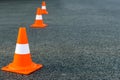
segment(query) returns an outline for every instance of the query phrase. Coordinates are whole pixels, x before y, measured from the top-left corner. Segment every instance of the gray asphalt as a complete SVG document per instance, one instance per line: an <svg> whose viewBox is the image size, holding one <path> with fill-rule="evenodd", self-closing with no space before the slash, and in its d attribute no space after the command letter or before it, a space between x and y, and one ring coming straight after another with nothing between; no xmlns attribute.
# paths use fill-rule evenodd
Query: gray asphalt
<svg viewBox="0 0 120 80"><path fill-rule="evenodd" d="M33 61L37 63L43 64L44 66L43 68L29 75L24 75L18 74L2 71L0 71L0 80L120 80L120 0L46 0L47 5L47 9L49 13L48 15L43 15L44 23L47 23L49 26L44 29L31 29L30 26L34 21L35 17L36 8L41 6L41 0L36 0L26 1L22 0L18 1L14 0L6 1L8 0L1 0L0 3L0 68L6 65L11 62L12 62L15 49L17 35L19 27L24 26L27 28L27 32L28 34L31 53Z"/></svg>

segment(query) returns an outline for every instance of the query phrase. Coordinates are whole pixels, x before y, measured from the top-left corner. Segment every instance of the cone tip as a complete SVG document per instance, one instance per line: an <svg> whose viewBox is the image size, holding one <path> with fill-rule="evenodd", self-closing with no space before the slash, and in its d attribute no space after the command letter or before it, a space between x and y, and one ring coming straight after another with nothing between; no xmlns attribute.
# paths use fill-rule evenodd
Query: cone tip
<svg viewBox="0 0 120 80"><path fill-rule="evenodd" d="M37 9L42 9L39 7L37 7Z"/></svg>
<svg viewBox="0 0 120 80"><path fill-rule="evenodd" d="M23 44L28 43L27 35L26 30L26 28L24 27L20 27L19 30L18 34L17 43Z"/></svg>
<svg viewBox="0 0 120 80"><path fill-rule="evenodd" d="M45 1L41 1L44 3L45 3Z"/></svg>
<svg viewBox="0 0 120 80"><path fill-rule="evenodd" d="M42 1L42 5L46 6L44 5L46 5L45 1Z"/></svg>
<svg viewBox="0 0 120 80"><path fill-rule="evenodd" d="M26 27L19 27L19 30L26 30Z"/></svg>
<svg viewBox="0 0 120 80"><path fill-rule="evenodd" d="M41 15L42 14L40 6L39 8L38 6L36 14L39 15Z"/></svg>

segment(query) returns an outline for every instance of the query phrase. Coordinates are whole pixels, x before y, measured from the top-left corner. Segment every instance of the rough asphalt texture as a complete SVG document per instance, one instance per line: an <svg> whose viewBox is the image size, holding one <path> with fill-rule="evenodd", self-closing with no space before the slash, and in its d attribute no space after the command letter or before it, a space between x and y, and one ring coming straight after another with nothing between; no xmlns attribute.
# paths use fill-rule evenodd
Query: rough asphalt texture
<svg viewBox="0 0 120 80"><path fill-rule="evenodd" d="M27 27L27 32L28 34L30 47L32 58L34 62L43 64L45 66L41 69L29 75L23 75L2 71L0 71L0 80L120 80L120 0L46 0L47 5L47 9L50 15L43 15L44 22L50 25L44 29L31 29L30 26L34 21L35 17L36 8L41 6L41 0L27 0L29 1L21 0L18 1L14 0L1 0L0 3L0 68L6 65L11 62L12 62L15 49L16 41L17 36L19 27L23 26Z"/></svg>

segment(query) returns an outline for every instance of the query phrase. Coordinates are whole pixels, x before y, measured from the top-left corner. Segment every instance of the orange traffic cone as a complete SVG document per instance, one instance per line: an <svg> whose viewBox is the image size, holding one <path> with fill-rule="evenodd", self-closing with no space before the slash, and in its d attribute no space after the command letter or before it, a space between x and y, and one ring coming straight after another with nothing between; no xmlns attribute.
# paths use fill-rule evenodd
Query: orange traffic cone
<svg viewBox="0 0 120 80"><path fill-rule="evenodd" d="M48 14L48 12L46 8L46 4L45 1L42 1L42 14Z"/></svg>
<svg viewBox="0 0 120 80"><path fill-rule="evenodd" d="M46 24L44 24L42 17L42 10L39 8L37 8L36 16L36 20L35 20L34 24L31 25L32 28L44 28L48 25Z"/></svg>
<svg viewBox="0 0 120 80"><path fill-rule="evenodd" d="M14 58L13 62L6 66L2 68L2 70L7 71L18 73L23 74L29 74L36 70L37 70L41 68L42 68L42 64L37 64L32 61L30 53L28 41L26 32L26 28L25 27L21 27L20 29L19 27L19 31L17 41L16 47L15 51Z"/></svg>

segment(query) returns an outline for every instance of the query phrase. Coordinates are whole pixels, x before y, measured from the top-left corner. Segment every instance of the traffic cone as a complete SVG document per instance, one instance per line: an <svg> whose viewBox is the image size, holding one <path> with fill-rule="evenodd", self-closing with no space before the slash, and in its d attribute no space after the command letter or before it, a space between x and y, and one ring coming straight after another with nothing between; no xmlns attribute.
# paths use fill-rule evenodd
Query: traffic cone
<svg viewBox="0 0 120 80"><path fill-rule="evenodd" d="M48 12L46 8L46 4L45 1L42 1L42 14L48 14Z"/></svg>
<svg viewBox="0 0 120 80"><path fill-rule="evenodd" d="M2 70L7 71L18 73L23 74L29 74L36 70L40 69L40 67L41 69L43 65L41 64L37 64L32 61L30 53L28 41L26 32L26 28L25 27L21 27L20 26L17 40L16 47L14 57L13 62L6 66L2 68Z"/></svg>
<svg viewBox="0 0 120 80"><path fill-rule="evenodd" d="M32 28L44 28L48 25L46 24L44 24L42 17L42 12L41 8L37 8L36 16L36 20L35 20L34 24L31 25Z"/></svg>

